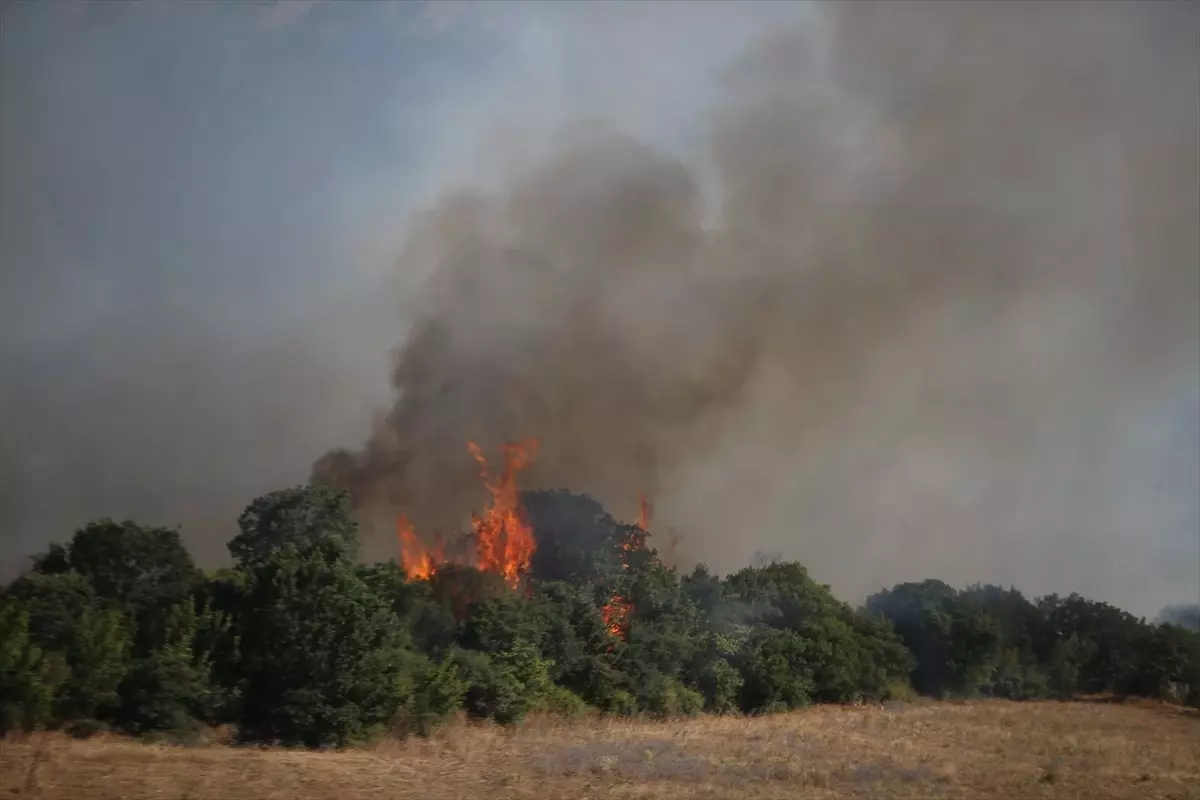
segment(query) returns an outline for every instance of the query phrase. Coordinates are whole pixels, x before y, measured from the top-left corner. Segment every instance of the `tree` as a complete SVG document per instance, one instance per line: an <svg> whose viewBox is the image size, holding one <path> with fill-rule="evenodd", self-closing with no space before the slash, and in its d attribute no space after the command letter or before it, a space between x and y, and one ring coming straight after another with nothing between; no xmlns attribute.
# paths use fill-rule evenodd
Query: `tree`
<svg viewBox="0 0 1200 800"><path fill-rule="evenodd" d="M1148 629L1144 621L1108 604L1088 600L1075 593L1065 598L1052 595L1038 599L1038 606L1046 621L1039 650L1050 655L1058 642L1074 639L1079 643L1074 652L1078 674L1078 691L1088 693L1110 692L1123 695L1133 689L1140 658L1139 652Z"/></svg>
<svg viewBox="0 0 1200 800"><path fill-rule="evenodd" d="M243 686L240 735L243 740L319 746L344 746L389 722L398 707L403 653L399 640L399 622L389 605L361 579L340 544L331 548L315 547L305 554L282 548L256 569L243 617L240 658Z"/></svg>
<svg viewBox="0 0 1200 800"><path fill-rule="evenodd" d="M492 654L510 650L523 642L539 649L545 635L544 618L536 612L534 604L519 596L510 594L471 604L468 608L460 631L459 642L462 647Z"/></svg>
<svg viewBox="0 0 1200 800"><path fill-rule="evenodd" d="M55 718L64 721L91 721L108 719L120 702L118 688L129 666L133 640L134 622L121 604L104 604L90 581L75 571L48 574L31 573L16 580L8 589L8 597L22 604L28 619L28 632L32 642L61 665L61 674L55 682L54 705Z"/></svg>
<svg viewBox="0 0 1200 800"><path fill-rule="evenodd" d="M527 713L542 706L549 694L552 686L549 676L550 663L541 658L534 646L526 642L517 642L510 647L492 654L466 650L456 650L454 657L460 668L466 688L464 701L469 714L478 718L490 718L501 724L510 724L518 721Z"/></svg>
<svg viewBox="0 0 1200 800"><path fill-rule="evenodd" d="M738 699L745 682L738 670L723 657L714 657L709 659L699 668L696 682L703 696L705 709L711 712L721 714L738 710Z"/></svg>
<svg viewBox="0 0 1200 800"><path fill-rule="evenodd" d="M865 613L860 614L835 598L828 587L813 580L799 563L773 562L765 566L746 568L730 576L723 585L721 595L726 605L717 607L718 630L728 630L734 619L740 624L762 625L793 632L808 641L807 665L811 672L812 684L807 690L816 701L841 702L864 698L877 699L886 695L895 685L906 683L911 661L891 627Z"/></svg>
<svg viewBox="0 0 1200 800"><path fill-rule="evenodd" d="M867 601L867 612L881 615L892 623L901 639L916 658L912 675L913 686L921 693L935 696L956 695L973 696L989 685L1000 652L1001 636L999 622L978 603L941 582L932 581L900 584L890 590L872 595Z"/></svg>
<svg viewBox="0 0 1200 800"><path fill-rule="evenodd" d="M190 594L197 571L177 529L142 526L130 521L116 522L107 519L90 523L75 533L65 551L54 550L36 562L40 569L50 574L64 572L64 566L88 579L99 597L141 610L180 602Z"/></svg>
<svg viewBox="0 0 1200 800"><path fill-rule="evenodd" d="M744 681L741 694L741 707L748 712L771 712L798 708L809 704L814 681L812 663L815 659L814 644L793 631L759 626L752 634L738 654L739 667Z"/></svg>
<svg viewBox="0 0 1200 800"><path fill-rule="evenodd" d="M32 731L48 724L53 719L53 702L62 672L30 636L28 611L20 602L7 598L0 601L0 737L14 730Z"/></svg>
<svg viewBox="0 0 1200 800"><path fill-rule="evenodd" d="M238 525L241 532L229 544L230 552L239 568L250 571L271 561L275 556L286 553L303 553L317 546L327 548L338 556L353 559L357 550L357 526L353 519L353 509L349 494L329 487L312 485L279 490L255 499L240 515Z"/></svg>
<svg viewBox="0 0 1200 800"><path fill-rule="evenodd" d="M69 674L58 696L58 715L62 720L97 721L109 721L121 703L119 688L129 668L133 641L132 620L118 609L98 607L91 607L83 613L73 631L65 653Z"/></svg>
<svg viewBox="0 0 1200 800"><path fill-rule="evenodd" d="M600 504L589 496L559 491L528 491L521 494L522 505L537 540L537 547L531 563L531 576L542 580L571 582L576 584L603 581L621 573L622 566L617 554L617 546L629 526L623 526L611 517Z"/></svg>
<svg viewBox="0 0 1200 800"><path fill-rule="evenodd" d="M136 660L125 675L118 690L121 703L115 714L118 726L126 732L140 734L152 731L184 732L194 727L198 719L213 718L208 709L210 694L209 678L211 666L203 654L197 654L195 646L202 623L202 615L197 613L190 600L171 609L168 616L164 643L162 647Z"/></svg>
<svg viewBox="0 0 1200 800"><path fill-rule="evenodd" d="M420 654L411 653L406 656L400 680L401 707L395 719L394 732L404 736L410 733L427 736L451 714L463 706L464 696L468 688L455 661L449 658L440 662L434 662Z"/></svg>
<svg viewBox="0 0 1200 800"><path fill-rule="evenodd" d="M98 606L98 599L92 583L78 572L66 571L49 574L32 572L17 579L7 589L7 596L23 603L28 612L30 634L41 648L52 651L67 652L82 618Z"/></svg>
<svg viewBox="0 0 1200 800"><path fill-rule="evenodd" d="M193 605L197 615L197 624L193 647L195 661L207 663L209 672L207 700L200 712L200 717L210 724L231 723L237 719L241 688L240 683L240 646L242 630L242 618L249 594L251 576L239 570L222 569L208 574L199 582Z"/></svg>
<svg viewBox="0 0 1200 800"><path fill-rule="evenodd" d="M532 602L542 630L541 649L543 656L551 662L551 675L555 683L582 697L588 697L596 679L595 671L605 669L605 663L611 660L612 639L590 590L563 582L537 582L534 587Z"/></svg>

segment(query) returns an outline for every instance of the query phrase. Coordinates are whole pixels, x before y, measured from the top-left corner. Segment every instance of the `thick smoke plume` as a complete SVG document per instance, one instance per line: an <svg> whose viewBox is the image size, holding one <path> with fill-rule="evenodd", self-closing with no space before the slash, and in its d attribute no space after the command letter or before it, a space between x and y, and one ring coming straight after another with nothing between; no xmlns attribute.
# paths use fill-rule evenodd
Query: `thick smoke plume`
<svg viewBox="0 0 1200 800"><path fill-rule="evenodd" d="M746 561L755 549L778 549L853 596L886 582L930 576L1015 583L1032 591L1079 590L1137 608L1153 608L1198 588L1197 500L1200 394L1200 154L1200 17L1194 4L837 3L804 28L773 33L728 69L711 127L711 172L593 125L573 128L537 164L501 188L452 190L420 221L398 262L403 273L432 275L423 288L403 297L405 311L420 318L396 356L392 379L397 401L360 449L328 453L314 466L313 478L352 489L371 528L373 556L394 555L394 518L402 508L422 531L459 531L483 497L467 440L494 454L501 442L533 436L542 444L528 484L586 491L631 520L639 490L655 498L658 526L678 528L686 555L724 569ZM1179 544L1158 553L1138 544L1149 531Z"/></svg>

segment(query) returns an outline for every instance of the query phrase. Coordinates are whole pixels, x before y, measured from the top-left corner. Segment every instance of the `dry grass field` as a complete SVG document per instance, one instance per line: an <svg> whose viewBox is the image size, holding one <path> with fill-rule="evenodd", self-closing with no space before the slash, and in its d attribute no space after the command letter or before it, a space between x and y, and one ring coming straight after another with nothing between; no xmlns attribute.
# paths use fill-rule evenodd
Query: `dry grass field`
<svg viewBox="0 0 1200 800"><path fill-rule="evenodd" d="M105 737L81 740L46 734L0 742L0 797L91 799L164 798L171 800L351 800L477 798L488 800L573 798L670 798L1010 798L1200 798L1200 714L1154 704L987 702L958 704L934 703L886 708L824 707L760 719L706 718L672 723L534 720L508 731L486 726L453 725L431 740L388 741L370 748L341 752L310 752L230 747L218 744L163 746Z"/></svg>

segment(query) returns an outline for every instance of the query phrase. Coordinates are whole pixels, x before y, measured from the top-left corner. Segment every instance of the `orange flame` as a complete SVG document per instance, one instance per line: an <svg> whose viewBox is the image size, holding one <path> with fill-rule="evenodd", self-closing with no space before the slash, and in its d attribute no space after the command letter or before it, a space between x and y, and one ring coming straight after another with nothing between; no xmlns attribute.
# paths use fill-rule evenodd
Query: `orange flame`
<svg viewBox="0 0 1200 800"><path fill-rule="evenodd" d="M432 576L438 564L445 560L440 538L430 550L417 538L412 524L405 514L401 514L397 521L397 532L400 543L403 565L410 580L425 580Z"/></svg>
<svg viewBox="0 0 1200 800"><path fill-rule="evenodd" d="M482 450L473 442L468 442L468 449L480 465L484 483L492 497L490 506L481 516L471 515L477 559L474 565L481 570L501 575L511 587L516 588L529 565L536 548L532 528L522 515L516 480L517 473L531 464L536 455L538 442L531 439L524 442L504 445L505 467L496 480L492 479ZM428 548L417 536L413 526L404 513L397 519L397 531L404 565L410 581L430 578L447 559L440 534L433 548Z"/></svg>
<svg viewBox="0 0 1200 800"><path fill-rule="evenodd" d="M645 548L651 519L651 506L644 492L638 492L639 511L637 521L638 531L629 532L620 543L620 559L622 567L627 570L631 567L627 559L628 554ZM633 610L633 605L628 599L620 595L613 595L609 602L601 607L601 614L609 634L618 638L625 639L628 632L629 617Z"/></svg>
<svg viewBox="0 0 1200 800"><path fill-rule="evenodd" d="M637 521L637 526L648 534L650 530L652 510L649 502L644 492L638 492L638 499L639 511Z"/></svg>
<svg viewBox="0 0 1200 800"><path fill-rule="evenodd" d="M479 561L478 566L481 570L500 574L511 587L516 588L529 565L536 548L532 529L522 514L516 480L517 473L531 464L536 455L538 442L531 439L524 442L504 445L505 467L495 481L490 474L487 463L480 448L473 442L468 442L468 448L479 464L484 483L492 496L491 505L482 515L471 517Z"/></svg>
<svg viewBox="0 0 1200 800"><path fill-rule="evenodd" d="M608 604L601 607L602 618L609 633L618 638L625 638L628 628L628 618L632 610L632 604L622 596L614 595Z"/></svg>

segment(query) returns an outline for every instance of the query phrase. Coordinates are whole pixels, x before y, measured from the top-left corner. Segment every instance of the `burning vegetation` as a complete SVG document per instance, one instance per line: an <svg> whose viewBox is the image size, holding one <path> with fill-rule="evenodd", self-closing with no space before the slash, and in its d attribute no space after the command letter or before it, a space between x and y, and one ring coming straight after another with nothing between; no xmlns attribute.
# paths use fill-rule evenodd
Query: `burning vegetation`
<svg viewBox="0 0 1200 800"><path fill-rule="evenodd" d="M482 448L474 442L467 442L468 451L478 464L482 481L490 500L482 512L471 515L471 532L465 546L448 550L441 534L435 533L432 545L418 535L408 515L402 512L396 522L402 564L410 580L430 580L442 565L453 564L471 567L500 577L510 589L519 589L529 571L537 549L534 528L523 507L517 477L537 458L538 440L528 439L521 442L505 444L502 449L505 462L497 474L493 474ZM635 525L622 525L610 548L622 571L629 573L631 554L647 550L652 514L651 502L643 491L637 497L637 521ZM614 636L625 640L634 604L618 589L600 609L606 630ZM678 536L672 538L671 550L677 540Z"/></svg>
<svg viewBox="0 0 1200 800"><path fill-rule="evenodd" d="M500 575L510 587L516 588L527 570L535 549L534 533L521 508L516 475L536 459L538 443L534 438L523 442L506 444L503 449L505 463L499 474L493 477L481 448L475 442L468 442L467 448L479 465L483 482L490 495L490 503L481 514L471 516L473 552L462 562L481 571ZM402 561L410 578L417 580L428 579L441 564L460 559L448 559L440 534L435 535L435 545L429 548L416 533L406 514L400 513L397 524Z"/></svg>

